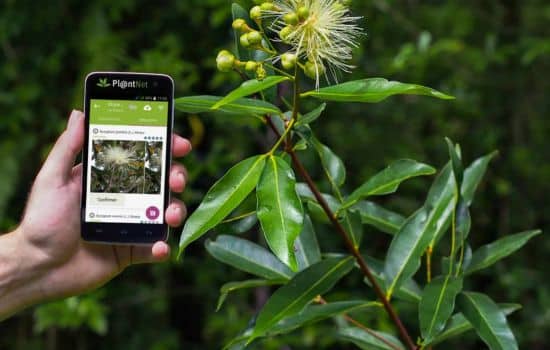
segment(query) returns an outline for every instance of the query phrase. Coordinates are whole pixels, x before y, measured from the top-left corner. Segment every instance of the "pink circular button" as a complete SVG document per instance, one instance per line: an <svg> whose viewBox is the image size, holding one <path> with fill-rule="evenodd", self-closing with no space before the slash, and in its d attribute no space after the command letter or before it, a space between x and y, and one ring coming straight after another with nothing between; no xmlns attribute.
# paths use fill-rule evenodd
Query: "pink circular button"
<svg viewBox="0 0 550 350"><path fill-rule="evenodd" d="M151 206L146 209L146 215L148 219L153 220L158 218L160 214L160 210L156 207L155 206Z"/></svg>

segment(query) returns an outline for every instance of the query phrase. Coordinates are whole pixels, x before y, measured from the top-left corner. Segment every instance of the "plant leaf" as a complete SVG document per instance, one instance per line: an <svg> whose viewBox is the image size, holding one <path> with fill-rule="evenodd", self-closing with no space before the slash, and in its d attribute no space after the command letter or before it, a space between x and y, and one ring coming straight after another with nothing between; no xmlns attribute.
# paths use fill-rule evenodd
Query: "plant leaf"
<svg viewBox="0 0 550 350"><path fill-rule="evenodd" d="M250 241L233 236L221 235L214 241L207 240L205 246L208 252L215 258L220 261L236 268L269 280L290 280L294 274L291 270L266 249Z"/></svg>
<svg viewBox="0 0 550 350"><path fill-rule="evenodd" d="M193 96L181 97L174 100L176 109L186 113L214 113L225 114L233 116L261 116L267 114L275 114L280 115L281 111L275 106L268 102L256 99L246 98L240 98L226 104L215 110L211 109L214 105L221 101L223 97L206 95L201 95L197 96Z"/></svg>
<svg viewBox="0 0 550 350"><path fill-rule="evenodd" d="M489 162L499 153L496 151L489 154L479 158L472 163L469 167L465 169L464 174L464 178L461 187L461 194L465 201L468 207L471 205L476 190L487 169Z"/></svg>
<svg viewBox="0 0 550 350"><path fill-rule="evenodd" d="M359 328L353 327L349 327L342 329L338 332L338 336L344 340L351 342L363 350L395 350L395 347L405 350L405 348L397 338L390 334L377 331L372 331L373 335ZM393 347L386 343L392 343Z"/></svg>
<svg viewBox="0 0 550 350"><path fill-rule="evenodd" d="M252 79L244 82L237 88L232 91L222 99L212 106L212 109L217 109L223 106L240 98L251 95L260 91L262 91L270 87L278 84L289 79L288 77L275 75L273 76L269 76L262 80Z"/></svg>
<svg viewBox="0 0 550 350"><path fill-rule="evenodd" d="M460 147L458 144L454 145L452 141L448 138L445 138L448 147L448 151L451 162L452 167L456 181L459 186L461 185L463 179L463 175L464 171L461 158Z"/></svg>
<svg viewBox="0 0 550 350"><path fill-rule="evenodd" d="M451 316L454 310L456 296L461 292L463 283L462 279L449 275L445 276L439 276L433 279L424 289L421 300L419 304L419 316L421 333L424 341L429 342L443 330L447 321Z"/></svg>
<svg viewBox="0 0 550 350"><path fill-rule="evenodd" d="M455 337L474 328L471 323L466 319L462 313L458 313L453 315L449 321L447 326L443 332L430 342L427 342L423 345L435 345L441 342L450 338ZM520 309L521 309L521 305L517 304L499 304L499 308L506 316Z"/></svg>
<svg viewBox="0 0 550 350"><path fill-rule="evenodd" d="M445 94L431 88L415 84L410 84L393 81L389 81L383 78L370 78L367 79L352 81L302 93L300 97L305 97L309 96L330 101L355 102L365 102L374 103L379 102L393 95L403 94L416 95L425 95L442 99L454 99L454 97Z"/></svg>
<svg viewBox="0 0 550 350"><path fill-rule="evenodd" d="M241 203L255 187L259 179L265 164L265 156L261 155L248 158L240 162L234 166L220 179L212 186L199 206L187 220L182 232L179 245L180 255L189 244L197 239L219 223Z"/></svg>
<svg viewBox="0 0 550 350"><path fill-rule="evenodd" d="M312 123L314 121L321 116L322 112L324 111L326 107L326 103L322 103L317 107L313 110L307 113L300 117L296 123L296 126L305 125Z"/></svg>
<svg viewBox="0 0 550 350"><path fill-rule="evenodd" d="M367 201L359 201L348 210L359 212L363 224L367 224L373 226L381 231L392 235L396 234L405 221L405 217L392 211L388 210L373 202Z"/></svg>
<svg viewBox="0 0 550 350"><path fill-rule="evenodd" d="M267 164L261 177L257 187L257 214L268 245L278 258L291 268L295 272L298 268L296 258L294 252L294 242L296 238L300 233L302 229L304 217L304 213L302 205L295 188L296 183L295 176L291 168L282 158L273 155L268 158Z"/></svg>
<svg viewBox="0 0 550 350"><path fill-rule="evenodd" d="M341 218L340 220L346 231L349 235L355 248L359 249L363 234L362 219L360 214L356 212L350 211L344 211L340 214Z"/></svg>
<svg viewBox="0 0 550 350"><path fill-rule="evenodd" d="M314 228L310 218L308 215L304 215L304 222L302 231L295 241L295 245L296 257L298 262L299 270L302 270L320 261L321 259L321 253Z"/></svg>
<svg viewBox="0 0 550 350"><path fill-rule="evenodd" d="M343 259L333 258L329 258L321 261L309 267L295 275L292 280L277 290L266 303L259 314L252 334L249 339L249 343L254 339L265 334L270 329L281 320L286 317L297 314L318 295L322 295L331 289L335 283L350 271L354 265L352 256Z"/></svg>
<svg viewBox="0 0 550 350"><path fill-rule="evenodd" d="M338 315L365 308L374 307L379 307L380 303L377 302L357 300L358 301L349 300L351 301L334 302L321 305L308 305L298 314L284 318L268 331L268 335L273 335L287 333L298 328L306 326Z"/></svg>
<svg viewBox="0 0 550 350"><path fill-rule="evenodd" d="M478 334L491 350L517 350L518 346L514 335L508 325L505 314L499 309L498 305L491 300L487 295L474 292L462 292L458 297L458 304L465 318L471 323Z"/></svg>
<svg viewBox="0 0 550 350"><path fill-rule="evenodd" d="M491 243L481 247L473 253L471 262L465 273L470 274L476 271L483 269L508 256L521 248L533 237L541 233L541 230L531 230L507 236Z"/></svg>
<svg viewBox="0 0 550 350"><path fill-rule="evenodd" d="M443 232L454 207L456 203L457 193L454 176L448 164L433 183L424 206L407 219L393 239L388 250L385 262L386 290L388 296L392 295L393 291L397 289L402 282L413 276L420 266L420 259L426 249L433 240Z"/></svg>
<svg viewBox="0 0 550 350"><path fill-rule="evenodd" d="M284 284L286 280L277 280L255 279L250 280L231 282L226 283L222 286L220 290L220 294L217 305L216 310L218 312L223 304L229 293L237 290L242 289L254 288L264 286L268 286L280 284Z"/></svg>
<svg viewBox="0 0 550 350"><path fill-rule="evenodd" d="M435 174L435 169L431 166L408 159L403 159L394 162L386 168L372 177L348 196L342 205L341 209L345 209L353 205L359 200L368 196L389 194L395 192L398 188L401 182L413 177L427 175Z"/></svg>

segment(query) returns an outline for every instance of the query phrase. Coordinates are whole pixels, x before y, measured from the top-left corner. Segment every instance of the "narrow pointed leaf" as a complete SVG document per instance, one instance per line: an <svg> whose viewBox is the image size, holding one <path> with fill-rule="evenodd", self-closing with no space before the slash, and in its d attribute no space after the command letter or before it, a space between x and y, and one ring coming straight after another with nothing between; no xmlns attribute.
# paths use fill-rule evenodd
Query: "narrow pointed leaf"
<svg viewBox="0 0 550 350"><path fill-rule="evenodd" d="M456 149L460 149L458 144L455 146L449 138L445 138L447 143L449 156L451 160L451 163L457 184L460 185L462 182L464 170L463 167L460 152Z"/></svg>
<svg viewBox="0 0 550 350"><path fill-rule="evenodd" d="M483 269L508 256L521 248L533 237L541 233L541 230L531 230L507 236L487 245L481 247L473 253L471 262L465 274L470 274L476 271Z"/></svg>
<svg viewBox="0 0 550 350"><path fill-rule="evenodd" d="M340 220L346 231L350 237L354 247L358 249L360 246L363 234L362 218L360 214L356 212L350 211L344 211L340 214L341 218Z"/></svg>
<svg viewBox="0 0 550 350"><path fill-rule="evenodd" d="M307 305L304 310L297 314L283 319L272 328L269 330L268 335L273 335L287 333L298 328L306 326L335 316L365 308L380 307L380 303L357 300L358 301L346 301L329 303L321 305Z"/></svg>
<svg viewBox="0 0 550 350"><path fill-rule="evenodd" d="M405 348L401 342L394 336L387 333L376 331L372 331L373 335L359 328L353 327L349 327L341 330L338 333L339 338L351 342L363 350L395 350L395 348L405 350Z"/></svg>
<svg viewBox="0 0 550 350"><path fill-rule="evenodd" d="M228 295L230 293L237 290L244 289L254 288L264 286L270 286L280 284L284 284L286 280L277 280L255 279L250 280L241 281L233 282L229 282L223 285L220 290L220 294L217 305L216 310L217 311L220 309Z"/></svg>
<svg viewBox="0 0 550 350"><path fill-rule="evenodd" d="M305 125L311 123L321 116L326 107L326 103L322 103L317 107L313 110L305 114L299 118L296 124L296 126Z"/></svg>
<svg viewBox="0 0 550 350"><path fill-rule="evenodd" d="M294 242L296 238L300 233L302 229L304 217L303 207L295 188L296 183L295 176L291 168L282 158L275 156L270 156L257 187L257 214L266 240L269 246L276 256L293 270L296 271L298 267L294 251Z"/></svg>
<svg viewBox="0 0 550 350"><path fill-rule="evenodd" d="M332 258L323 260L309 267L295 275L293 279L276 291L266 303L259 314L252 334L248 341L263 335L282 319L289 316L296 315L318 295L322 295L331 289L335 284L339 280L349 272L353 267L353 261L352 257L342 259Z"/></svg>
<svg viewBox="0 0 550 350"><path fill-rule="evenodd" d="M407 159L403 159L392 163L386 168L372 177L347 197L342 206L342 210L353 205L359 200L368 196L389 194L395 192L398 188L401 182L413 177L427 175L435 174L435 169L428 165Z"/></svg>
<svg viewBox="0 0 550 350"><path fill-rule="evenodd" d="M481 181L487 169L489 162L499 153L495 151L474 161L469 167L465 169L464 174L464 178L461 187L461 194L469 207L472 203L475 192Z"/></svg>
<svg viewBox="0 0 550 350"><path fill-rule="evenodd" d="M396 234L405 221L405 217L392 211L388 210L373 202L367 201L359 201L348 210L359 212L363 224L367 224L372 226L383 232L393 235Z"/></svg>
<svg viewBox="0 0 550 350"><path fill-rule="evenodd" d="M232 91L226 96L212 107L212 109L217 109L240 98L251 95L258 92L269 88L289 79L288 77L275 75L273 76L269 76L262 80L253 79L243 82L239 87Z"/></svg>
<svg viewBox="0 0 550 350"><path fill-rule="evenodd" d="M505 314L499 309L498 305L491 300L487 295L474 292L462 292L458 298L458 304L464 316L472 325L481 338L491 350L517 350L518 346L514 335L508 325Z"/></svg>
<svg viewBox="0 0 550 350"><path fill-rule="evenodd" d="M233 236L221 235L214 241L207 240L205 246L208 252L215 258L220 261L236 268L269 280L289 280L294 274L291 270L266 249L250 241Z"/></svg>
<svg viewBox="0 0 550 350"><path fill-rule="evenodd" d="M431 88L415 84L410 84L393 81L389 81L383 78L370 78L368 79L358 80L330 86L316 90L309 91L301 94L302 98L309 96L329 101L355 102L374 103L379 102L391 96L400 94L415 95L424 95L442 99L454 99L454 97L445 94Z"/></svg>
<svg viewBox="0 0 550 350"><path fill-rule="evenodd" d="M296 257L298 262L299 270L302 270L320 261L321 259L321 252L313 225L308 215L305 215L304 219L304 223L301 234L297 238L295 242Z"/></svg>
<svg viewBox="0 0 550 350"><path fill-rule="evenodd" d="M421 333L425 342L429 342L443 330L447 321L451 316L454 310L456 296L461 292L463 282L461 278L449 275L447 276L439 276L432 280L425 288L419 306L419 316Z"/></svg>
<svg viewBox="0 0 550 350"><path fill-rule="evenodd" d="M182 232L179 246L181 254L186 247L192 242L199 238L209 230L218 224L240 204L256 186L265 165L265 156L261 155L248 158L240 162L234 166L220 179L212 186L199 206L187 220Z"/></svg>
<svg viewBox="0 0 550 350"><path fill-rule="evenodd" d="M431 345L435 345L447 339L455 337L468 331L473 329L472 324L466 319L462 313L458 313L453 315L449 321L447 326L443 332L430 342L423 343L426 346ZM507 316L520 309L521 309L521 305L517 304L499 304L500 310Z"/></svg>
<svg viewBox="0 0 550 350"><path fill-rule="evenodd" d="M215 104L222 100L223 97L218 96L200 95L198 96L193 96L181 97L174 100L176 109L186 113L210 113L225 114L231 116L261 116L267 114L281 114L281 111L275 106L268 102L260 100L248 98L243 98L237 99L214 110L212 108Z"/></svg>

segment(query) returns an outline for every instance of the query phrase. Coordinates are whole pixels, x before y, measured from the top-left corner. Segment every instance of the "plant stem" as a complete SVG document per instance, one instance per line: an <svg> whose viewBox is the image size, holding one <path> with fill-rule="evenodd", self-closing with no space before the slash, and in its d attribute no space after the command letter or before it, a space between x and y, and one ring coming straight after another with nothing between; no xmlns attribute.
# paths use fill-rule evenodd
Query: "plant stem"
<svg viewBox="0 0 550 350"><path fill-rule="evenodd" d="M433 249L430 245L427 249L426 254L427 275L427 282L429 283L431 282L432 274L432 263L431 265L432 259L431 260L432 257Z"/></svg>

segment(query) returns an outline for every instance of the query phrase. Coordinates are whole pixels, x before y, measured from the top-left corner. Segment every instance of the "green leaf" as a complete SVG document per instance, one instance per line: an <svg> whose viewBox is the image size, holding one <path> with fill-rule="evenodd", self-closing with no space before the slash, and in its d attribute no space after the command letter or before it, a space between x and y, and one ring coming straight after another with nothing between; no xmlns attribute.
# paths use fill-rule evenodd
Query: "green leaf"
<svg viewBox="0 0 550 350"><path fill-rule="evenodd" d="M255 279L250 280L232 282L229 282L223 285L220 290L220 294L217 305L216 311L220 311L219 310L223 304L229 293L237 290L242 289L254 288L264 286L270 286L280 284L284 284L286 280L275 280Z"/></svg>
<svg viewBox="0 0 550 350"><path fill-rule="evenodd" d="M425 342L425 346L431 345L435 345L441 342L450 338L455 337L468 331L473 329L472 324L466 319L462 313L458 313L453 315L449 321L447 326L444 331L429 343ZM506 316L520 309L521 309L521 305L517 304L499 304L499 308Z"/></svg>
<svg viewBox="0 0 550 350"><path fill-rule="evenodd" d="M470 265L465 273L470 274L474 272L485 268L510 255L522 247L533 237L540 234L541 230L531 230L507 236L491 243L481 247L473 253Z"/></svg>
<svg viewBox="0 0 550 350"><path fill-rule="evenodd" d="M296 123L296 126L305 125L312 123L314 121L321 116L326 107L326 103L322 103L317 107L315 109L300 117Z"/></svg>
<svg viewBox="0 0 550 350"><path fill-rule="evenodd" d="M197 96L193 96L181 97L174 100L176 109L186 113L211 113L226 114L232 116L261 116L267 114L275 114L280 115L281 111L275 106L270 103L261 100L248 98L240 98L226 104L215 110L211 109L214 105L221 101L223 97L204 95Z"/></svg>
<svg viewBox="0 0 550 350"><path fill-rule="evenodd" d="M355 248L359 249L362 240L363 232L362 219L360 214L356 212L350 211L345 211L340 214L341 218L340 220L346 231L349 235Z"/></svg>
<svg viewBox="0 0 550 350"><path fill-rule="evenodd" d="M289 280L294 274L291 270L266 249L250 241L233 236L221 235L214 241L207 240L205 246L208 252L215 258L220 261L236 268L269 280Z"/></svg>
<svg viewBox="0 0 550 350"><path fill-rule="evenodd" d="M309 210L311 216L317 221L324 223L328 223L329 221L328 217L322 208L318 203L314 195L309 188L307 184L303 183L296 183L296 190L298 194L306 203ZM340 204L340 202L333 196L329 194L321 193L322 197L324 198L332 212L336 211Z"/></svg>
<svg viewBox="0 0 550 350"><path fill-rule="evenodd" d="M457 195L456 185L453 174L450 170L450 166L446 166L433 183L424 206L407 219L393 239L388 250L385 262L386 290L388 296L392 295L393 291L397 289L403 281L413 276L420 266L420 259L429 244L446 229L446 225L456 203Z"/></svg>
<svg viewBox="0 0 550 350"><path fill-rule="evenodd" d="M405 348L397 338L389 334L377 331L368 332L362 329L354 327L349 327L340 330L337 335L342 339L351 342L363 350L395 350L396 347L405 350ZM391 343L394 346L390 346Z"/></svg>
<svg viewBox="0 0 550 350"><path fill-rule="evenodd" d="M366 197L376 195L383 195L393 193L397 190L401 182L413 177L427 175L435 174L435 169L431 166L408 159L403 159L394 162L382 171L372 177L347 197L342 205L341 209L345 209L353 205L359 200Z"/></svg>
<svg viewBox="0 0 550 350"><path fill-rule="evenodd" d="M294 242L296 238L300 233L302 229L304 217L304 213L302 205L295 188L296 183L295 176L291 168L282 158L271 155L268 160L265 168L257 187L257 215L267 242L269 246L276 256L293 270L296 271L298 267L294 251Z"/></svg>
<svg viewBox="0 0 550 350"><path fill-rule="evenodd" d="M258 92L285 81L289 80L289 78L284 76L275 76L269 76L262 80L252 79L244 82L237 88L232 91L221 100L213 105L212 109L217 109L240 98L251 95Z"/></svg>
<svg viewBox="0 0 550 350"><path fill-rule="evenodd" d="M352 257L342 259L332 258L323 260L309 267L295 275L293 279L276 291L266 303L259 314L252 334L249 339L249 343L256 338L262 336L283 318L297 314L318 295L322 295L331 289L335 284L339 280L353 268L354 263Z"/></svg>
<svg viewBox="0 0 550 350"><path fill-rule="evenodd" d="M445 138L448 147L448 151L456 181L459 186L462 183L464 170L463 168L460 151L460 147L457 143L456 147L449 138Z"/></svg>
<svg viewBox="0 0 550 350"><path fill-rule="evenodd" d="M462 279L449 275L447 276L439 276L432 280L425 288L419 306L419 316L421 333L425 342L429 342L443 330L447 321L451 316L454 310L456 296L461 292L463 283Z"/></svg>
<svg viewBox="0 0 550 350"><path fill-rule="evenodd" d="M469 167L465 169L464 174L464 178L461 187L461 194L468 206L470 206L473 200L474 195L477 188L487 169L489 162L499 153L495 151L474 161Z"/></svg>
<svg viewBox="0 0 550 350"><path fill-rule="evenodd" d="M474 292L462 292L458 298L458 304L464 316L473 326L477 333L491 350L517 350L518 346L514 335L508 325L505 314L499 309L498 305L491 300L487 295Z"/></svg>
<svg viewBox="0 0 550 350"><path fill-rule="evenodd" d="M297 238L295 242L296 257L298 262L299 270L302 270L320 261L321 259L321 253L314 228L310 218L308 215L305 215L304 220L302 231Z"/></svg>
<svg viewBox="0 0 550 350"><path fill-rule="evenodd" d="M379 102L393 95L403 94L416 95L424 95L444 99L453 99L455 98L428 87L414 84L408 84L395 81L389 81L383 78L370 78L367 79L352 81L302 93L300 97L305 97L309 96L330 101L353 102L363 102L374 103Z"/></svg>
<svg viewBox="0 0 550 350"><path fill-rule="evenodd" d="M396 234L405 221L405 217L392 211L388 210L373 202L367 201L359 201L348 210L353 211L357 211L361 215L362 223L370 225L378 229L383 232L393 235Z"/></svg>
<svg viewBox="0 0 550 350"><path fill-rule="evenodd" d="M278 334L287 333L298 328L306 326L335 316L365 308L375 307L379 307L381 303L358 300L356 301L350 301L334 302L321 305L309 305L305 307L305 309L298 314L283 319L272 328L269 330L268 335L272 336Z"/></svg>
<svg viewBox="0 0 550 350"><path fill-rule="evenodd" d="M239 205L255 187L259 179L265 165L265 156L261 155L248 158L240 162L234 166L220 179L212 186L199 206L187 220L182 232L179 245L180 255L187 246L219 223Z"/></svg>

